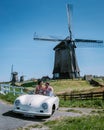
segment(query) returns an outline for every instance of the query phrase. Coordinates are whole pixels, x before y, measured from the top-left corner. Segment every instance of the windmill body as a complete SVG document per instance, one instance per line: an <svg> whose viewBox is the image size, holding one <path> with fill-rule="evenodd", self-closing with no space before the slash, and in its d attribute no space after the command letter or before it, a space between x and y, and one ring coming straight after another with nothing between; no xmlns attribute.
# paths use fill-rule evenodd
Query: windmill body
<svg viewBox="0 0 104 130"><path fill-rule="evenodd" d="M75 46L74 48L73 44L65 42L62 42L60 43L54 48L55 54L54 66L53 73L53 78L58 78L62 79L60 78L64 79L69 78L71 79L80 77L80 72L76 58L75 50Z"/></svg>

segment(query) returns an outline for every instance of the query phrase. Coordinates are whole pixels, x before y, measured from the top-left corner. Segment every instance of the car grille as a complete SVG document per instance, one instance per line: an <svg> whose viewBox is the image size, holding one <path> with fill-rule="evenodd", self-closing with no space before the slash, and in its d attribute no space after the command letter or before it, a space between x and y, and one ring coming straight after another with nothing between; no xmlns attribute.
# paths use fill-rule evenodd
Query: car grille
<svg viewBox="0 0 104 130"><path fill-rule="evenodd" d="M28 105L24 105L20 106L20 109L24 111L29 111L30 110L30 106Z"/></svg>

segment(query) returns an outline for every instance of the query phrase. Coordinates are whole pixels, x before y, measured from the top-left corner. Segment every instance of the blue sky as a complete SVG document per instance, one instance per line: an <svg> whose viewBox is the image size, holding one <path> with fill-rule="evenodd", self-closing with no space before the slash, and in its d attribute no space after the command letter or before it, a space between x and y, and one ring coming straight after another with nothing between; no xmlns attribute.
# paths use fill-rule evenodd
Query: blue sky
<svg viewBox="0 0 104 130"><path fill-rule="evenodd" d="M104 0L0 0L0 46L1 44L0 51L0 62L1 60L0 69L0 81L9 81L10 79L11 67L13 63L14 71L18 71L18 77L22 75L22 74L26 76L25 79L33 78L40 78L45 75L52 77L52 73L54 65L54 53L53 48L59 43L57 42L34 41L33 38L35 31L40 36L51 36L60 37L64 38L69 35L68 30L67 18L66 9L66 4L68 3L73 5L73 9L71 19L71 23L73 38L78 38L93 39L104 40L104 25L103 27L104 21ZM76 51L77 58L80 70L82 76L85 74L104 75L104 59L103 61L104 53L104 48L77 48Z"/></svg>

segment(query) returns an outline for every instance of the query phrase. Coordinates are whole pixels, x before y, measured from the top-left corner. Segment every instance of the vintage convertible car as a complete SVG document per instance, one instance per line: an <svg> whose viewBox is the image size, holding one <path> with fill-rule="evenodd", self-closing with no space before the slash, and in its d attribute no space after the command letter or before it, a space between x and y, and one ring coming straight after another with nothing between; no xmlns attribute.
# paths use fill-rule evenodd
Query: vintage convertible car
<svg viewBox="0 0 104 130"><path fill-rule="evenodd" d="M59 99L58 97L53 95L49 96L42 95L36 94L24 94L26 95L22 95L17 98L14 102L13 112L23 114L29 116L39 116L50 117L55 111L56 110L59 108Z"/></svg>

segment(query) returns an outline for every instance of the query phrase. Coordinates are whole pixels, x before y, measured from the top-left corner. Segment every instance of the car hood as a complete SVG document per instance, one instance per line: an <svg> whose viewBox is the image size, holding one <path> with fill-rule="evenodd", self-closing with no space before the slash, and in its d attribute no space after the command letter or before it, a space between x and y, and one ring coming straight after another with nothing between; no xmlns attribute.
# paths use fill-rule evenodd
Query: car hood
<svg viewBox="0 0 104 130"><path fill-rule="evenodd" d="M23 95L17 98L18 99L19 99L22 105L26 105L37 106L37 107L41 105L43 103L51 103L53 99L53 97L52 97L41 95L35 94L37 95Z"/></svg>

